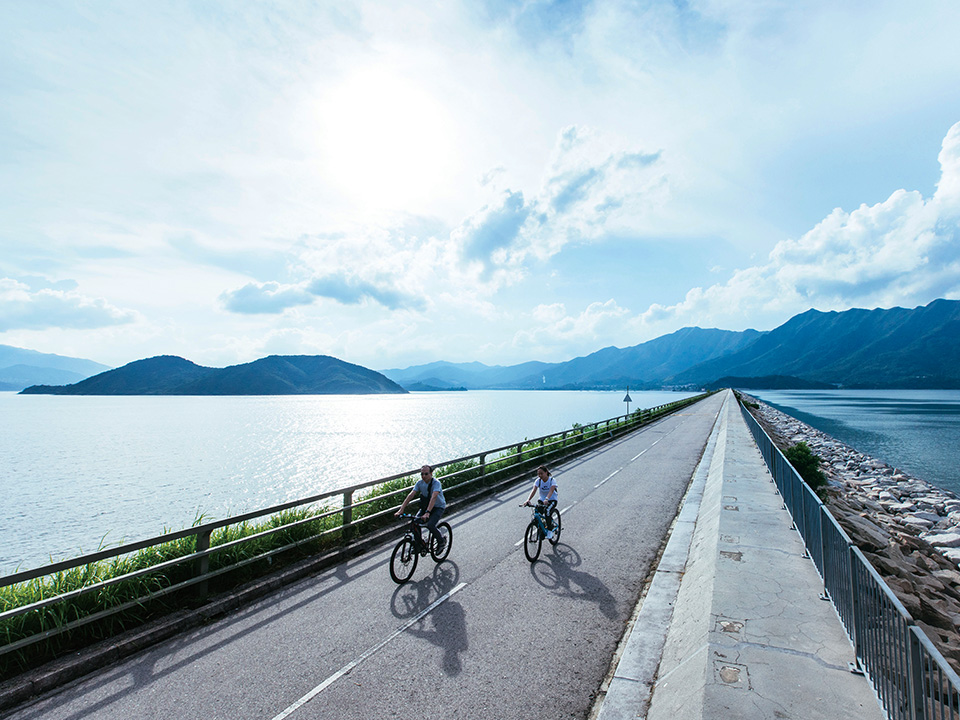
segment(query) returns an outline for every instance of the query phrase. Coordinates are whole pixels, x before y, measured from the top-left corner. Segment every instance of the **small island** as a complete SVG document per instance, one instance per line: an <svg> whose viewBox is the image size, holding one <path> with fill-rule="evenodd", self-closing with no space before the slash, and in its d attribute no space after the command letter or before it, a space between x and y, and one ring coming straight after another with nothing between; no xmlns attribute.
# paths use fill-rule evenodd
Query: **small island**
<svg viewBox="0 0 960 720"><path fill-rule="evenodd" d="M22 390L21 394L83 395L278 395L301 394L366 394L407 393L405 389L378 372L328 356L281 356L273 355L249 363L220 368L203 367L178 356L159 356L141 360L98 374L76 383L62 386L35 385Z"/></svg>

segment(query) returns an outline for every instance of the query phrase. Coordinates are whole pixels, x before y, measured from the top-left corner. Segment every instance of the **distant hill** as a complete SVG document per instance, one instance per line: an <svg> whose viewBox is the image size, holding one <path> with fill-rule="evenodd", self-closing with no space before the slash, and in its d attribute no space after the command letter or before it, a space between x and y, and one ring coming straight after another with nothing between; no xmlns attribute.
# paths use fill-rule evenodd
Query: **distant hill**
<svg viewBox="0 0 960 720"><path fill-rule="evenodd" d="M409 389L413 383L436 385L441 382L473 389L586 389L631 387L637 389L662 387L663 379L703 361L736 351L748 345L763 333L753 330L738 332L690 327L629 348L607 347L586 356L560 363L529 362L512 366L488 366L478 362L460 364L439 362L402 369L382 370L383 374Z"/></svg>
<svg viewBox="0 0 960 720"><path fill-rule="evenodd" d="M477 362L456 364L445 362L381 371L407 388L416 383L436 385L438 381L473 389L589 389L624 388L641 389L714 387L719 383L750 383L749 387L814 388L838 387L859 388L960 388L960 301L940 299L922 307L826 312L811 310L795 316L771 332L749 330L738 332L690 327L628 348L609 347L563 363L529 362L512 366L488 366Z"/></svg>
<svg viewBox="0 0 960 720"><path fill-rule="evenodd" d="M0 390L17 391L34 384L60 384L73 383L109 369L109 366L88 360L38 352L6 345L0 345Z"/></svg>
<svg viewBox="0 0 960 720"><path fill-rule="evenodd" d="M677 384L706 384L724 376L753 377L788 375L810 382L853 388L960 388L960 301L941 300L911 310L902 308L825 312L810 310L794 317L739 351L692 366L667 380Z"/></svg>
<svg viewBox="0 0 960 720"><path fill-rule="evenodd" d="M183 358L174 356L159 356L133 362L73 384L64 386L37 385L24 389L22 394L97 395L241 395L406 393L404 389L380 373L327 356L271 356L249 363L222 368L203 367Z"/></svg>

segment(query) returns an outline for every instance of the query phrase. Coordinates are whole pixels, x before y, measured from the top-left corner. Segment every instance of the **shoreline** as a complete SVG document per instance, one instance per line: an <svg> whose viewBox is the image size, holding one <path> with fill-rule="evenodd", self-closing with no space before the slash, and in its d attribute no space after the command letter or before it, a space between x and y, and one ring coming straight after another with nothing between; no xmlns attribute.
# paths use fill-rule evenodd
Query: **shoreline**
<svg viewBox="0 0 960 720"><path fill-rule="evenodd" d="M741 398L757 405L748 408L781 451L800 442L805 442L820 460L820 467L829 482L821 496L826 506L898 598L956 671L960 671L960 499L953 492L942 489L865 454L742 391Z"/></svg>

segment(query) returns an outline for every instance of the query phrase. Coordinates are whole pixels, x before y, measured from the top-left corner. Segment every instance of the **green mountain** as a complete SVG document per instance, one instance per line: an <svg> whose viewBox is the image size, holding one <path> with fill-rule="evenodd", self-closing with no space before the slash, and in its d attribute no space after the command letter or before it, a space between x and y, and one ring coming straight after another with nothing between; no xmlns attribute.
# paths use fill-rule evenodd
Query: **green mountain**
<svg viewBox="0 0 960 720"><path fill-rule="evenodd" d="M627 348L609 347L563 363L529 362L512 366L488 366L478 362L456 364L442 361L408 368L382 370L383 374L407 388L416 383L437 385L438 381L471 389L550 389L621 388L627 385L636 389L661 387L663 379L703 361L739 350L762 335L754 330L739 332L691 327Z"/></svg>
<svg viewBox="0 0 960 720"><path fill-rule="evenodd" d="M668 380L678 384L708 384L721 377L756 378L775 375L792 376L806 382L853 388L960 388L960 301L942 299L914 309L901 308L828 312L811 310L796 316L741 350L691 367Z"/></svg>
<svg viewBox="0 0 960 720"><path fill-rule="evenodd" d="M437 385L437 380L471 389L563 389L697 387L733 384L753 388L824 388L828 387L897 388L960 388L960 301L940 299L922 307L826 312L811 310L794 317L774 330L737 332L691 327L627 348L610 347L563 363L530 362L512 366L487 366L478 362L460 364L441 362L382 372L407 388L417 383Z"/></svg>
<svg viewBox="0 0 960 720"><path fill-rule="evenodd" d="M61 386L38 385L23 389L23 394L96 395L240 395L405 393L404 389L380 373L327 356L271 356L249 363L222 368L204 367L177 356L159 356L130 363L120 368L108 371L71 385Z"/></svg>

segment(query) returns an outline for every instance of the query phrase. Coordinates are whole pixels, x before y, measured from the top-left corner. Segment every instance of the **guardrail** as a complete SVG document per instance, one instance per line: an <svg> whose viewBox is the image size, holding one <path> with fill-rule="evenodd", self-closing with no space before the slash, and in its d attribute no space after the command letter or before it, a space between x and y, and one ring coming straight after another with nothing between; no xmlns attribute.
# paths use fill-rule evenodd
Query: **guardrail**
<svg viewBox="0 0 960 720"><path fill-rule="evenodd" d="M853 543L826 507L797 473L750 412L741 403L741 411L752 433L786 507L824 584L824 598L831 601L855 650L855 671L863 672L870 682L887 717L896 720L942 720L960 718L960 679L863 554Z"/></svg>
<svg viewBox="0 0 960 720"><path fill-rule="evenodd" d="M37 655L54 656L79 640L70 634L122 617L125 626L143 621L149 604L175 594L181 603L185 589L194 589L192 603L206 598L212 582L299 551L316 552L344 546L363 535L393 524L392 514L420 475L417 469L115 547L0 578L0 677L37 661ZM705 398L704 394L563 431L451 460L435 466L436 475L443 478L445 495L450 499L519 480L535 466L575 456L627 432ZM32 593L36 599L25 604L15 599ZM48 646L41 652L35 647L46 640ZM262 524L251 528L250 521L261 520ZM101 628L98 635L110 633Z"/></svg>

